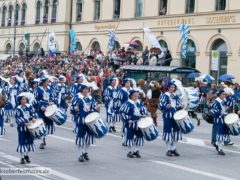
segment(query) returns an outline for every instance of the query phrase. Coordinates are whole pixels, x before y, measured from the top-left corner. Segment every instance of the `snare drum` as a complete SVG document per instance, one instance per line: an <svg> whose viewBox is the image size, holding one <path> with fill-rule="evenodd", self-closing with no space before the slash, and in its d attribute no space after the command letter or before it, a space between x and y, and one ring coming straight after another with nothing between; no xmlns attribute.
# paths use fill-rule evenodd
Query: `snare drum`
<svg viewBox="0 0 240 180"><path fill-rule="evenodd" d="M225 118L225 123L229 129L230 130L230 134L234 136L238 136L240 133L240 123L238 115L234 113L232 113L228 114Z"/></svg>
<svg viewBox="0 0 240 180"><path fill-rule="evenodd" d="M150 141L152 141L156 139L158 135L158 132L155 125L154 126L153 119L150 117L144 117L146 118L141 118L139 122L138 121L138 126L141 130L145 139L145 140Z"/></svg>
<svg viewBox="0 0 240 180"><path fill-rule="evenodd" d="M174 115L174 119L178 125L180 129L183 134L187 134L191 132L192 132L192 131L194 128L194 126L192 122L190 117L188 116L188 112L185 110L181 110L177 111Z"/></svg>
<svg viewBox="0 0 240 180"><path fill-rule="evenodd" d="M45 127L44 123L42 119L37 119L36 122L33 123L32 121L28 127L27 127L29 131L33 138L38 139L39 139L47 133L47 129Z"/></svg>
<svg viewBox="0 0 240 180"><path fill-rule="evenodd" d="M106 135L108 131L108 127L107 126L102 120L100 117L100 114L96 112L94 112L90 113L90 114L86 116L85 121L86 124L89 128L93 134L96 138L101 138Z"/></svg>
<svg viewBox="0 0 240 180"><path fill-rule="evenodd" d="M53 121L58 125L60 125L64 124L67 119L67 116L66 112L63 111L55 105L49 105L46 109L46 110L44 114L45 116Z"/></svg>

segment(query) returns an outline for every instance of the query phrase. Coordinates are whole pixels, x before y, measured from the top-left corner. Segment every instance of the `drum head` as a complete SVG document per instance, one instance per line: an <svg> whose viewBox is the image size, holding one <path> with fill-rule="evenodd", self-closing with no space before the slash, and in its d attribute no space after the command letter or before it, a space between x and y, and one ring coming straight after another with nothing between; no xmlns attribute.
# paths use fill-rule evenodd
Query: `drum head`
<svg viewBox="0 0 240 180"><path fill-rule="evenodd" d="M92 122L96 120L96 119L100 117L99 113L95 112L94 112L90 113L90 114L86 116L85 120L85 124L86 122L87 124Z"/></svg>
<svg viewBox="0 0 240 180"><path fill-rule="evenodd" d="M139 122L138 123L138 127L143 129L144 128L151 127L149 126L153 125L153 119L150 117L144 117L146 118L141 118Z"/></svg>
<svg viewBox="0 0 240 180"><path fill-rule="evenodd" d="M187 117L188 116L188 112L185 110L181 110L177 111L174 115L174 118L176 121L181 120Z"/></svg>
<svg viewBox="0 0 240 180"><path fill-rule="evenodd" d="M55 105L51 105L47 107L45 113L44 113L46 117L50 117L51 116L56 112L57 108L57 106Z"/></svg>
<svg viewBox="0 0 240 180"><path fill-rule="evenodd" d="M43 122L43 120L41 119L37 119L35 123L31 123L28 127L28 129L34 129L40 126Z"/></svg>
<svg viewBox="0 0 240 180"><path fill-rule="evenodd" d="M232 124L238 121L239 119L238 115L234 113L230 113L232 114L228 114L225 118L225 123L228 124Z"/></svg>

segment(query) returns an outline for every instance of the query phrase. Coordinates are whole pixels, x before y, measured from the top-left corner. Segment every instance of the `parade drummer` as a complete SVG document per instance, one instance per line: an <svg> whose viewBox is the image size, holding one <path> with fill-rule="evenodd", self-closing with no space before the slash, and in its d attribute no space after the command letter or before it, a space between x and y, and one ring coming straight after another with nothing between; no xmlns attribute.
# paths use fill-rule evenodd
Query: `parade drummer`
<svg viewBox="0 0 240 180"><path fill-rule="evenodd" d="M68 106L66 99L68 97L69 93L69 89L65 83L66 82L66 78L62 75L60 75L59 78L59 82L56 87L57 100L57 104L60 109L65 111L66 113Z"/></svg>
<svg viewBox="0 0 240 180"><path fill-rule="evenodd" d="M114 95L115 97L118 90L116 86L116 78L111 78L109 81L109 86L105 89L103 93L103 97L105 102L105 106L107 115L107 121L109 129L109 132L116 132L115 125L116 122L115 121L113 112L111 112L111 109L113 105L113 101Z"/></svg>
<svg viewBox="0 0 240 180"><path fill-rule="evenodd" d="M215 136L211 138L216 140L214 141L216 142L212 142L218 152L219 155L225 155L223 148L224 141L229 141L229 131L226 125L225 124L224 119L227 113L226 111L227 107L225 102L227 93L223 90L219 90L218 94L218 98L214 100L214 101L211 106L210 111L214 116L214 123L212 129L212 135Z"/></svg>
<svg viewBox="0 0 240 180"><path fill-rule="evenodd" d="M129 153L128 151L127 157L132 158L136 157L139 158L141 157L139 150L139 147L144 145L144 142L143 135L140 128L139 129L138 124L137 124L141 117L146 117L147 115L147 111L145 107L141 101L139 99L139 91L133 89L129 91L129 100L127 101L121 106L120 110L124 124L124 128L125 130L126 136L124 144L129 148Z"/></svg>
<svg viewBox="0 0 240 180"><path fill-rule="evenodd" d="M46 109L49 105L53 105L56 100L55 97L55 95L52 88L49 85L49 81L47 77L42 77L40 80L39 85L36 89L35 94L34 92L36 103L37 103L36 107L36 111L39 117L43 119L46 127L47 129L47 134L53 134L55 131L55 127L53 121L45 116L44 113ZM44 136L40 145L40 149L44 149L44 146L46 146L46 141L45 136Z"/></svg>
<svg viewBox="0 0 240 180"><path fill-rule="evenodd" d="M171 157L172 155L177 156L181 155L177 152L177 142L182 139L182 135L180 130L177 124L174 119L174 113L179 110L182 109L182 105L179 97L175 94L176 88L177 88L175 84L171 82L169 82L167 86L167 92L160 96L158 108L163 112L163 140L165 141L166 145L167 152L166 155Z"/></svg>
<svg viewBox="0 0 240 180"><path fill-rule="evenodd" d="M26 96L20 94L18 97L19 106L17 107L16 112L16 119L18 135L18 141L17 152L21 153L21 158L20 163L22 164L26 163L24 162L30 163L30 159L28 154L29 152L33 152L35 149L34 140L27 128L30 124L30 122L34 122L33 123L36 121L37 115L35 112L33 107L29 104L28 105L28 100Z"/></svg>
<svg viewBox="0 0 240 180"><path fill-rule="evenodd" d="M7 99L6 105L5 108L5 114L8 119L9 117L10 122L10 126L13 126L14 121L15 123L16 108L18 103L17 101L17 97L22 91L21 87L19 86L19 82L17 80L16 76L12 76L10 80L10 86L6 87L7 88L3 90L4 95L6 95Z"/></svg>
<svg viewBox="0 0 240 180"><path fill-rule="evenodd" d="M95 100L89 95L89 87L86 85L82 84L80 89L80 93L77 94L72 101L71 108L71 113L74 114L74 120L76 123L76 130L75 128L76 136L76 140L75 142L79 149L80 154L79 159L80 162L88 161L89 160L88 149L94 142L94 138L93 134L85 123L85 119L87 115L93 112L96 112L100 110L100 108L97 104Z"/></svg>
<svg viewBox="0 0 240 180"><path fill-rule="evenodd" d="M84 80L84 76L85 75L81 74L77 76L76 79L75 83L71 86L70 90L70 94L71 98L72 98L78 94L80 91L82 83L83 85Z"/></svg>

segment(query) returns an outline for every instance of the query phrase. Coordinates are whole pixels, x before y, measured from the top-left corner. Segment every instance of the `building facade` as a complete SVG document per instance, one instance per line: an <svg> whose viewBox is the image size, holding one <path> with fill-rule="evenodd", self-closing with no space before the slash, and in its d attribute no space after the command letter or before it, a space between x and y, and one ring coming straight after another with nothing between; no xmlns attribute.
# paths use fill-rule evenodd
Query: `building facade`
<svg viewBox="0 0 240 180"><path fill-rule="evenodd" d="M108 30L114 30L116 33L116 46L120 46L129 41L135 41L140 45L138 50L142 50L146 46L152 46L143 32L143 27L149 27L153 34L156 36L164 50L170 50L172 56L176 59L174 63L180 65L193 67L199 70L203 73L210 73L215 77L219 75L228 73L237 76L236 80L240 80L240 76L238 72L238 67L240 67L240 40L238 36L240 28L240 0L150 0L16 0L0 0L0 19L1 23L0 32L0 49L1 53L11 53L14 45L14 13L17 14L16 39L16 50L25 49L24 36L26 33L30 33L30 40L29 47L30 51L36 51L42 46L46 52L48 50L47 39L48 32L55 32L58 50L67 52L69 48L69 29L73 29L76 33L77 39L77 48L81 51L86 51L90 49L100 49L106 53L108 46ZM182 45L181 36L177 26L180 24L189 24L190 28L189 37L187 45L187 58L181 61L181 49ZM219 59L218 64L215 58Z"/></svg>

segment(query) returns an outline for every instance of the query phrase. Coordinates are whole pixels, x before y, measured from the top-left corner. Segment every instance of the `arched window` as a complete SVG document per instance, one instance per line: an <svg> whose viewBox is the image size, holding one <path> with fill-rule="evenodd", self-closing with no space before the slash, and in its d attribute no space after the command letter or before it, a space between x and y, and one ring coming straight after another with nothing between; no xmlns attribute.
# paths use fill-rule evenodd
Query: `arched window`
<svg viewBox="0 0 240 180"><path fill-rule="evenodd" d="M186 8L185 12L188 13L194 13L195 7L195 0L186 0Z"/></svg>
<svg viewBox="0 0 240 180"><path fill-rule="evenodd" d="M37 42L36 42L33 47L33 52L36 53L38 52L40 48L40 44Z"/></svg>
<svg viewBox="0 0 240 180"><path fill-rule="evenodd" d="M143 46L141 41L137 40L135 41L138 45L136 49L138 51L143 51Z"/></svg>
<svg viewBox="0 0 240 180"><path fill-rule="evenodd" d="M47 0L45 0L44 5L44 10L43 23L48 23L48 19L49 9L49 1Z"/></svg>
<svg viewBox="0 0 240 180"><path fill-rule="evenodd" d="M22 6L22 12L21 25L25 25L26 15L27 4L26 6L25 2Z"/></svg>
<svg viewBox="0 0 240 180"><path fill-rule="evenodd" d="M4 6L2 10L2 21L1 26L5 26L6 16L7 10L8 9Z"/></svg>
<svg viewBox="0 0 240 180"><path fill-rule="evenodd" d="M99 20L100 18L100 14L101 4L100 0L95 0L94 11L94 20Z"/></svg>
<svg viewBox="0 0 240 180"><path fill-rule="evenodd" d="M160 0L159 5L159 15L166 15L167 13L167 0Z"/></svg>
<svg viewBox="0 0 240 180"><path fill-rule="evenodd" d="M77 42L76 44L76 48L78 51L82 51L82 46L80 42Z"/></svg>
<svg viewBox="0 0 240 180"><path fill-rule="evenodd" d="M8 11L8 26L11 26L12 22L13 12L13 7L14 6L10 5Z"/></svg>
<svg viewBox="0 0 240 180"><path fill-rule="evenodd" d="M216 11L220 11L225 10L226 6L226 0L216 0Z"/></svg>
<svg viewBox="0 0 240 180"><path fill-rule="evenodd" d="M82 20L82 0L78 0L77 3L77 20L78 22Z"/></svg>
<svg viewBox="0 0 240 180"><path fill-rule="evenodd" d="M54 23L56 22L57 14L57 2L58 4L57 0L53 0L52 9L52 17L51 22Z"/></svg>
<svg viewBox="0 0 240 180"><path fill-rule="evenodd" d="M9 42L6 46L5 52L7 53L5 54L10 54L12 50L12 47L10 43Z"/></svg>
<svg viewBox="0 0 240 180"><path fill-rule="evenodd" d="M113 18L115 19L119 19L120 15L121 5L121 0L115 0L114 3L114 17Z"/></svg>
<svg viewBox="0 0 240 180"><path fill-rule="evenodd" d="M136 8L135 13L135 17L141 17L142 15L142 14L143 0L136 0L135 6Z"/></svg>
<svg viewBox="0 0 240 180"><path fill-rule="evenodd" d="M36 7L36 16L35 23L38 24L40 23L41 11L41 3L42 2L38 1Z"/></svg>
<svg viewBox="0 0 240 180"><path fill-rule="evenodd" d="M19 54L22 54L24 52L26 47L24 43L21 43L19 46Z"/></svg>
<svg viewBox="0 0 240 180"><path fill-rule="evenodd" d="M100 44L96 41L94 42L93 42L91 47L93 51L94 49L94 51L97 50L101 50Z"/></svg>
<svg viewBox="0 0 240 180"><path fill-rule="evenodd" d="M15 9L15 16L14 14L15 18L15 24L18 25L19 17L19 8L20 10L19 4L16 4Z"/></svg>
<svg viewBox="0 0 240 180"><path fill-rule="evenodd" d="M167 43L163 40L160 40L159 43L161 47L164 52L167 52L168 48L168 47Z"/></svg>

